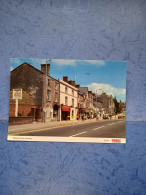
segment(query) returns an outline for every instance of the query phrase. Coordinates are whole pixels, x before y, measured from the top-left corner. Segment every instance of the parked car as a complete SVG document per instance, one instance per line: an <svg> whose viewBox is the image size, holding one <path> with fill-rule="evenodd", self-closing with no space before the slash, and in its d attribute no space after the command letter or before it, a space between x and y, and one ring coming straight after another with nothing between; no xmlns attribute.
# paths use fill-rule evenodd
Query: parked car
<svg viewBox="0 0 146 195"><path fill-rule="evenodd" d="M124 117L120 115L119 117L118 115L118 119L123 119Z"/></svg>
<svg viewBox="0 0 146 195"><path fill-rule="evenodd" d="M104 115L103 118L104 119L109 119L108 115Z"/></svg>

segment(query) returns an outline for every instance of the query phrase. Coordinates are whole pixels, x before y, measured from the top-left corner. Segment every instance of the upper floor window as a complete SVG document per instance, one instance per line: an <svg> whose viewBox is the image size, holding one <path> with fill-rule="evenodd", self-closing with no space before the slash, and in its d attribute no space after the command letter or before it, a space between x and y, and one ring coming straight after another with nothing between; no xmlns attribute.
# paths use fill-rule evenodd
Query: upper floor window
<svg viewBox="0 0 146 195"><path fill-rule="evenodd" d="M56 91L55 94L55 102L58 102L58 95Z"/></svg>
<svg viewBox="0 0 146 195"><path fill-rule="evenodd" d="M47 90L47 100L50 101L51 101L51 91L49 90Z"/></svg>
<svg viewBox="0 0 146 195"><path fill-rule="evenodd" d="M58 85L59 84L55 83L55 90L58 90Z"/></svg>
<svg viewBox="0 0 146 195"><path fill-rule="evenodd" d="M48 81L48 86L51 86L51 83L49 78Z"/></svg>
<svg viewBox="0 0 146 195"><path fill-rule="evenodd" d="M65 92L67 95L68 92L68 88L66 86L65 88Z"/></svg>
<svg viewBox="0 0 146 195"><path fill-rule="evenodd" d="M90 103L88 101L87 103L87 108L91 107L90 106Z"/></svg>
<svg viewBox="0 0 146 195"><path fill-rule="evenodd" d="M69 98L65 97L65 105L68 105L68 99Z"/></svg>
<svg viewBox="0 0 146 195"><path fill-rule="evenodd" d="M74 108L74 99L72 99L72 105Z"/></svg>
<svg viewBox="0 0 146 195"><path fill-rule="evenodd" d="M74 90L72 90L72 96L74 96Z"/></svg>

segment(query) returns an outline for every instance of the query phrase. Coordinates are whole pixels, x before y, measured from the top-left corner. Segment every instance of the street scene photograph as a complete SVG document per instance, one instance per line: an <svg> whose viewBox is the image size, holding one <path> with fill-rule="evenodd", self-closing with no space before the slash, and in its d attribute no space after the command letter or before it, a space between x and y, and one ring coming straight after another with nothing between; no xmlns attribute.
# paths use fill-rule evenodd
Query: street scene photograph
<svg viewBox="0 0 146 195"><path fill-rule="evenodd" d="M63 142L76 142L99 143L126 143L126 71L127 65L125 61L114 61L92 60L57 59L12 58L10 62L10 90L8 140L11 141L40 141Z"/></svg>

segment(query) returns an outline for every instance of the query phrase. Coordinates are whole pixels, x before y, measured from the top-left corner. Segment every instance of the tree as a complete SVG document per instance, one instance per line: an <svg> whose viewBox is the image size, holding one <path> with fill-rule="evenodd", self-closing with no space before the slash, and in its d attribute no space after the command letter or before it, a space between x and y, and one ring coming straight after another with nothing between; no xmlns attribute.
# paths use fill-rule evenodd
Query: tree
<svg viewBox="0 0 146 195"><path fill-rule="evenodd" d="M122 109L120 108L119 103L116 98L116 95L113 99L115 106L115 112L116 114L121 113Z"/></svg>

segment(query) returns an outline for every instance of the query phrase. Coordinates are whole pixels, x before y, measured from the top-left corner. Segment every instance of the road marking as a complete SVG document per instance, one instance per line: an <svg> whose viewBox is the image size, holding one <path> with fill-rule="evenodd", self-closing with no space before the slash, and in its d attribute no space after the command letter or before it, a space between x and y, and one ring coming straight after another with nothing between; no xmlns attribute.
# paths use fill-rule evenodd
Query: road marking
<svg viewBox="0 0 146 195"><path fill-rule="evenodd" d="M22 134L35 132L49 130L62 127L67 127L72 126L72 124L64 124L66 125L62 125L53 127L47 127L43 129L35 129L27 130L23 131L24 129L21 130L24 132L9 133L7 134L10 135L17 135ZM75 123L74 125L80 125L85 124L87 123L78 122L80 123ZM118 121L120 122L116 122L119 123L123 121ZM106 126L102 126L99 128L104 127Z"/></svg>
<svg viewBox="0 0 146 195"><path fill-rule="evenodd" d="M99 129L103 127L104 127L106 126L102 126L97 128L95 128L91 130L95 130Z"/></svg>
<svg viewBox="0 0 146 195"><path fill-rule="evenodd" d="M87 132L88 131L85 131L71 136L68 137L73 137Z"/></svg>
<svg viewBox="0 0 146 195"><path fill-rule="evenodd" d="M108 125L112 125L117 123L110 123L112 124L108 124Z"/></svg>

